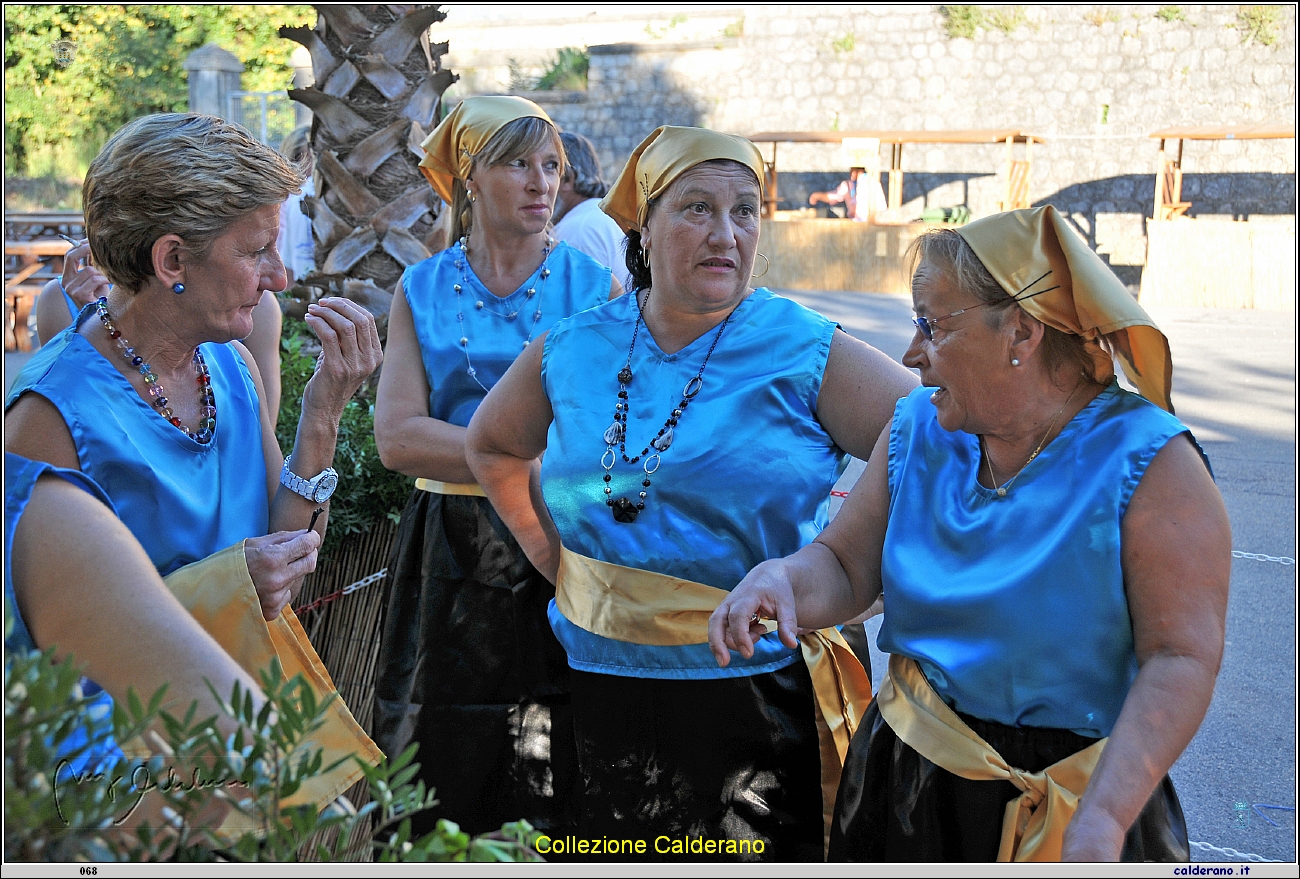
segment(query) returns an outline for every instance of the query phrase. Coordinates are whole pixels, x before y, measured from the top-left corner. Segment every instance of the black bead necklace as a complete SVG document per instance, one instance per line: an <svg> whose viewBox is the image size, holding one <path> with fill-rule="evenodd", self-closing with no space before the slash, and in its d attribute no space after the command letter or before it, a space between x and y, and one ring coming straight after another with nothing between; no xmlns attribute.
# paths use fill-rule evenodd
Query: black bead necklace
<svg viewBox="0 0 1300 879"><path fill-rule="evenodd" d="M687 407L701 390L703 373L734 311L730 312L720 326L697 373L684 386L681 400L666 419L663 426L639 454L629 457L626 450L627 419L630 405L628 387L633 382L633 373L630 365L643 317L643 310L651 294L647 291L645 300L638 304L638 313L626 363L617 376L619 388L613 423L606 430L603 437L607 447L601 458L601 465L606 471L603 478L605 499L617 523L634 523L640 511L644 510L652 475L658 470L662 453L668 450L673 441L675 428ZM619 456L627 464L642 463L643 473L642 488L635 503L629 497L612 498L611 471Z"/></svg>

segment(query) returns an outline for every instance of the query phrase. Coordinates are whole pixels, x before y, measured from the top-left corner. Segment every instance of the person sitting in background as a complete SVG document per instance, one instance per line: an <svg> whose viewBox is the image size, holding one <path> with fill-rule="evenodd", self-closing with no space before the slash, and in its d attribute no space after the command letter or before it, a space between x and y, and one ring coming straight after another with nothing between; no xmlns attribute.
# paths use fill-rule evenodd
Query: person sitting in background
<svg viewBox="0 0 1300 879"><path fill-rule="evenodd" d="M829 210L831 205L844 205L846 219L856 219L858 214L858 192L859 182L866 169L859 167L850 168L850 178L841 182L836 189L823 192L815 192L809 195L809 205L826 204L829 215L835 217L834 212Z"/></svg>
<svg viewBox="0 0 1300 879"><path fill-rule="evenodd" d="M565 174L561 181L552 220L556 237L611 269L623 290L630 289L631 277L625 267L624 248L626 238L616 222L599 208L599 201L608 191L595 150L589 140L580 135L566 132L560 134L567 160Z"/></svg>

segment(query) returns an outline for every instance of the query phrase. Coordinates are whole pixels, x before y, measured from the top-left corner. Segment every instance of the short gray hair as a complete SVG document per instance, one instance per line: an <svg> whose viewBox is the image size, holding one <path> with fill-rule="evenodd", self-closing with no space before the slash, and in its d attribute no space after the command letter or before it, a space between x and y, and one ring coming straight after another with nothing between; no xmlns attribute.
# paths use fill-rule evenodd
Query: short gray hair
<svg viewBox="0 0 1300 879"><path fill-rule="evenodd" d="M593 146L588 139L578 134L564 132L559 135L572 173L574 192L588 198L601 198L608 192L608 185L603 178L600 165Z"/></svg>
<svg viewBox="0 0 1300 879"><path fill-rule="evenodd" d="M90 165L83 186L83 206L87 232L94 261L112 283L137 292L154 273L152 245L164 235L174 234L183 239L186 249L200 259L231 223L266 205L280 204L301 188L304 177L284 156L253 138L245 129L214 116L172 113L144 116L125 125L112 136Z"/></svg>

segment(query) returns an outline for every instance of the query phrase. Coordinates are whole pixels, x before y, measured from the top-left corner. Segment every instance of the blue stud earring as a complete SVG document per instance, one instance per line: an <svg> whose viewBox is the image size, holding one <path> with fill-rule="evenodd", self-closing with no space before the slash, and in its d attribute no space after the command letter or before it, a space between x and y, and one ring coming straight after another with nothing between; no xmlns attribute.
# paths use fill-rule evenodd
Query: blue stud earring
<svg viewBox="0 0 1300 879"><path fill-rule="evenodd" d="M173 284L172 289L173 292L178 295L183 293L185 289L184 285L179 282Z"/></svg>

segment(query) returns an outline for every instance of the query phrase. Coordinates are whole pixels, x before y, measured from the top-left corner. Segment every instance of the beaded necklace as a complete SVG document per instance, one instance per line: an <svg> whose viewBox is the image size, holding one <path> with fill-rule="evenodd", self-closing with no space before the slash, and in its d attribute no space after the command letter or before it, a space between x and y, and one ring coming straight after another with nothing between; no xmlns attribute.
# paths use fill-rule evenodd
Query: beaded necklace
<svg viewBox="0 0 1300 879"><path fill-rule="evenodd" d="M703 373L735 309L730 312L721 324L698 371L684 386L681 399L657 433L637 455L629 457L625 445L630 400L628 390L634 376L630 365L643 317L643 311L650 294L648 290L644 301L638 303L638 313L626 363L617 375L619 390L613 422L603 435L607 448L601 457L601 465L606 471L603 477L605 501L617 523L632 524L644 508L652 475L659 469L662 453L668 450L674 440L674 431L689 404L701 390ZM642 488L635 503L627 497L612 498L611 471L619 456L627 464L642 462L643 473Z"/></svg>
<svg viewBox="0 0 1300 879"><path fill-rule="evenodd" d="M472 362L469 349L469 341L465 327L464 314L460 301L464 286L468 283L467 274L468 259L465 237L461 236L457 245L461 251L453 263L460 272L460 282L453 285L457 298L457 316L461 334L459 342L466 356L466 374L486 392L490 390L477 377L477 371ZM540 274L540 285L528 287L525 291L525 300L530 300L537 295L537 305L533 315L533 323L521 347L526 349L530 343L542 316L542 300L541 296L551 272L548 266L548 261L555 242L548 234L544 245ZM521 309L508 312L500 312L486 307L485 300L476 300L475 308L511 322L517 318Z"/></svg>
<svg viewBox="0 0 1300 879"><path fill-rule="evenodd" d="M214 436L217 412L209 371L199 348L195 347L192 361L197 375L201 416L198 431L194 432L179 419L170 407L166 393L149 364L140 356L114 324L108 311L106 297L100 297L95 304L98 315L110 338L118 347L124 359L140 372L151 399L151 404L167 421L197 442L203 444L210 443Z"/></svg>

